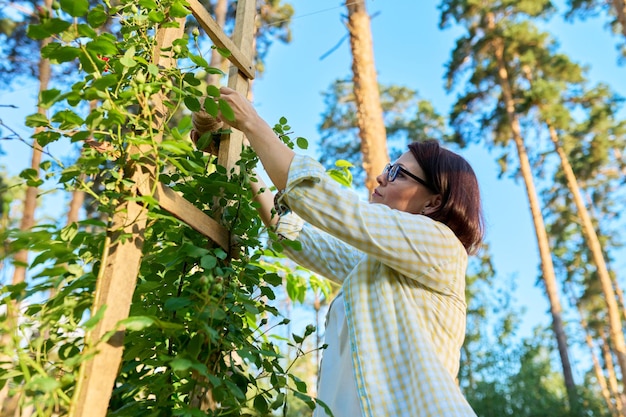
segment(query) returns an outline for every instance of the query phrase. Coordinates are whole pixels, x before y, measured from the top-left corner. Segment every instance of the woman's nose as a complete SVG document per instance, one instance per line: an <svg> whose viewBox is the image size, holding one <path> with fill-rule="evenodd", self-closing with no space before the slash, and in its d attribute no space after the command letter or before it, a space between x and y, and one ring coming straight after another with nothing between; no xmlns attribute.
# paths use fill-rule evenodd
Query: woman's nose
<svg viewBox="0 0 626 417"><path fill-rule="evenodd" d="M376 178L376 180L378 183L379 184L383 185L383 184L386 180L387 177L385 173L380 173Z"/></svg>

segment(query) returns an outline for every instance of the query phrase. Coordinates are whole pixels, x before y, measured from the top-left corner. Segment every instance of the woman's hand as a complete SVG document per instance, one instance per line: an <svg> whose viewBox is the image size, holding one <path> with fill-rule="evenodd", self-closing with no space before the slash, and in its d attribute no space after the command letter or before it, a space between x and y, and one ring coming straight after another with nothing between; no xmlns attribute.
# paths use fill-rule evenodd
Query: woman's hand
<svg viewBox="0 0 626 417"><path fill-rule="evenodd" d="M222 87L220 90L220 98L229 104L234 114L234 120L229 120L221 114L219 115L219 119L232 127L241 131L246 134L252 130L258 129L267 123L260 117L255 109L248 99L235 90L227 87Z"/></svg>
<svg viewBox="0 0 626 417"><path fill-rule="evenodd" d="M236 91L227 87L221 87L220 96L232 109L234 116L234 120L227 120L221 113L217 118L232 127L243 132L249 141L250 145L255 151L274 185L279 189L285 188L287 182L289 167L295 153L277 137L272 129L259 115L254 107L246 98Z"/></svg>

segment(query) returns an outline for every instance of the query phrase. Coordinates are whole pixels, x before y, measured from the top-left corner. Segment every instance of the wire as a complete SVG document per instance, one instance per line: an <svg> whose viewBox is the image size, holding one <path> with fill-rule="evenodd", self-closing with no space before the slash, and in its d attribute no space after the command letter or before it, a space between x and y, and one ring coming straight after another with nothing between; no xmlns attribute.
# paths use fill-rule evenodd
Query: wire
<svg viewBox="0 0 626 417"><path fill-rule="evenodd" d="M289 19L285 19L263 25L264 26L274 26L300 19L318 14L323 13L341 8L350 6L351 5L365 2L365 0L353 0L342 5L328 8L301 15L294 16Z"/></svg>

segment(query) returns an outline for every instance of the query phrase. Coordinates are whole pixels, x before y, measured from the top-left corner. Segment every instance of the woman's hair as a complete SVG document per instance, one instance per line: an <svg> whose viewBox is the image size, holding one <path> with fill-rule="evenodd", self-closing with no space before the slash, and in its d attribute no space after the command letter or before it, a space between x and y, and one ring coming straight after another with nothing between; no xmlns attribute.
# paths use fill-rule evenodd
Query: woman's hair
<svg viewBox="0 0 626 417"><path fill-rule="evenodd" d="M412 142L408 147L414 157L424 172L426 181L431 184L434 192L441 195L442 200L441 204L435 212L428 214L429 217L445 224L452 230L464 246L469 254L474 254L479 250L484 234L484 225L478 181L473 170L467 161L459 155L441 147L435 139L421 142Z"/></svg>

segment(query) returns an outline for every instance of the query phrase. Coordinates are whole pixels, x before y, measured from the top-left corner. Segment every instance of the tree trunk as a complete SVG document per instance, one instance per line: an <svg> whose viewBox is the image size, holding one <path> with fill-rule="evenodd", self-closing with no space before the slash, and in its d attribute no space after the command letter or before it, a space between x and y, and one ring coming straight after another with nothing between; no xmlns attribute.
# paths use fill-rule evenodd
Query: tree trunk
<svg viewBox="0 0 626 417"><path fill-rule="evenodd" d="M498 69L498 78L513 138L517 151L522 175L525 184L540 254L542 275L550 305L553 330L555 334L563 371L565 385L568 393L569 405L574 410L577 406L577 394L568 353L567 337L564 330L562 318L562 309L559 298L555 272L548 238L542 213L534 183L530 162L521 133L520 123L515 112L514 102L509 80L508 71L504 59L504 44L501 38L495 38L492 42L493 51L497 61ZM488 16L488 27L492 32L496 29L494 17L491 12Z"/></svg>
<svg viewBox="0 0 626 417"><path fill-rule="evenodd" d="M613 0L613 2L612 2L616 12L617 18L621 26L622 32L622 33L626 38L626 2L623 0Z"/></svg>
<svg viewBox="0 0 626 417"><path fill-rule="evenodd" d="M623 292L615 275L611 273L610 266L611 265L607 265L607 268L617 300L618 306L621 311L622 318L626 320L626 305ZM590 212L590 216L595 218L599 217L595 213L593 202L589 195L585 194L581 189L581 194L584 194L584 199L586 202ZM603 249L603 254L607 253ZM621 153L617 152L618 156ZM599 232L602 234L602 231ZM621 158L621 156L618 157Z"/></svg>
<svg viewBox="0 0 626 417"><path fill-rule="evenodd" d="M581 325L585 332L585 340L588 347L589 347L593 365L593 369L600 387L602 397L603 397L612 416L622 416L621 402L616 400L616 404L613 404L607 382L601 367L597 356L595 352L595 347L591 336L584 320L585 319L581 319Z"/></svg>
<svg viewBox="0 0 626 417"><path fill-rule="evenodd" d="M622 395L620 391L613 361L613 357L609 346L609 342L603 329L601 327L600 332L600 337L602 341L601 348L608 377L609 389L613 398L615 399L617 408L621 410L622 415L625 415L626 411L624 408L624 403Z"/></svg>
<svg viewBox="0 0 626 417"><path fill-rule="evenodd" d="M622 374L622 379L626 374L626 343L622 329L622 324L619 306L618 306L612 282L604 257L601 245L594 227L590 216L582 197L575 175L567 157L562 147L560 146L558 136L554 127L549 125L550 136L560 160L562 169L567 181L567 184L575 203L581 223L584 237L591 252L593 261L597 269L597 275L601 285L607 307L609 323L610 336L615 354Z"/></svg>
<svg viewBox="0 0 626 417"><path fill-rule="evenodd" d="M354 2L346 0L346 5L348 12L348 27L353 60L352 65L354 90L357 113L357 122L361 144L361 149L363 161L363 167L366 174L365 185L371 193L377 185L376 177L380 174L389 160L386 142L386 134L376 72L370 21L364 2Z"/></svg>
<svg viewBox="0 0 626 417"><path fill-rule="evenodd" d="M596 354L596 348L588 325L584 315L583 310L574 293L568 285L567 288L570 294L570 303L576 306L580 317L580 323L585 335L585 341L589 349L592 360L592 365L594 372L599 384L602 397L603 397L612 416L617 417L622 416L622 406L621 401L616 400L614 404L612 400L612 396L607 384L607 381L597 355Z"/></svg>
<svg viewBox="0 0 626 417"><path fill-rule="evenodd" d="M37 202L38 187L29 186L26 191L24 200L23 213L20 225L20 230L25 231L33 227L35 223L34 219ZM25 281L26 273L26 269L23 265L28 263L28 250L21 250L15 254L14 259L15 266L12 281L13 284L18 284ZM46 90L50 81L51 69L49 60L41 58L39 64L39 92ZM33 140L33 150L31 160L31 168L39 173L39 168L42 158L42 149L36 140ZM49 43L49 40L43 40L41 46L42 48ZM39 106L38 112L43 114L47 111ZM36 128L34 133L42 132L43 128Z"/></svg>
<svg viewBox="0 0 626 417"><path fill-rule="evenodd" d="M18 334L17 330L19 315L19 302L12 300L7 306L6 319L8 331L0 337L0 346L8 347L7 352ZM22 217L20 223L20 230L25 231L33 227L35 223L35 211L37 203L38 188L29 186L25 192ZM12 278L12 285L24 282L26 278L26 266L28 262L28 250L20 250L13 257L14 272ZM8 383L0 391L0 417L12 415L17 412L18 398L8 398ZM41 57L38 64L39 88L40 93L48 88L51 75L51 66L49 60ZM33 149L30 167L39 173L39 168L42 158L42 149L36 140L33 140ZM51 13L52 7L52 0L44 0L44 8ZM41 41L40 50L50 43L50 38ZM38 106L38 113L45 114L46 110ZM44 128L36 128L36 134ZM2 360L11 361L11 358L2 358Z"/></svg>

